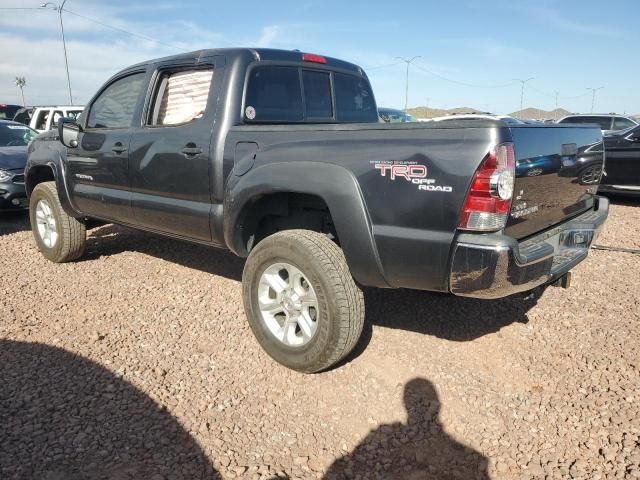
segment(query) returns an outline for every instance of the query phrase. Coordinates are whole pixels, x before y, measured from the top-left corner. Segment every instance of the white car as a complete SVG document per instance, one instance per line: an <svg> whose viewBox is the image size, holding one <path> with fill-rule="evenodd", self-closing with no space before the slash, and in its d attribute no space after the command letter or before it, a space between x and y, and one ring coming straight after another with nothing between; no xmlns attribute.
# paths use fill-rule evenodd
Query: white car
<svg viewBox="0 0 640 480"><path fill-rule="evenodd" d="M471 113L467 114L461 114L451 115L440 117L435 117L431 119L431 121L440 122L445 121L468 120L500 120L510 125L521 125L526 124L526 122L507 115L495 115L486 113L475 114L477 113Z"/></svg>
<svg viewBox="0 0 640 480"><path fill-rule="evenodd" d="M63 117L79 118L78 117L84 109L84 106L53 106L49 107L37 107L33 113L29 126L39 132L42 132L57 128L58 120Z"/></svg>
<svg viewBox="0 0 640 480"><path fill-rule="evenodd" d="M614 114L574 114L561 119L556 123L593 124L599 124L601 128L603 135L620 131L635 127L639 124L634 119L620 115Z"/></svg>

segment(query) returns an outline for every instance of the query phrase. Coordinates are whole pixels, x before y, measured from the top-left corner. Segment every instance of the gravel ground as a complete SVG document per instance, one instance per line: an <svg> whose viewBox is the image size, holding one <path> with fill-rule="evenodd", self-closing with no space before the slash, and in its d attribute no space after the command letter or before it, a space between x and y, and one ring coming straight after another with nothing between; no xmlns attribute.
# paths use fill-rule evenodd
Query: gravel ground
<svg viewBox="0 0 640 480"><path fill-rule="evenodd" d="M90 232L87 255L78 263L54 265L37 253L25 215L11 215L0 218L0 478L54 480L348 478L429 479L640 478L640 290L640 254L596 250L575 270L571 290L549 288L537 299L512 298L487 302L409 291L365 291L368 325L356 352L339 367L319 375L301 375L280 367L262 352L252 336L242 310L240 279L242 261L226 253L107 225ZM599 245L639 249L640 201L617 201Z"/></svg>

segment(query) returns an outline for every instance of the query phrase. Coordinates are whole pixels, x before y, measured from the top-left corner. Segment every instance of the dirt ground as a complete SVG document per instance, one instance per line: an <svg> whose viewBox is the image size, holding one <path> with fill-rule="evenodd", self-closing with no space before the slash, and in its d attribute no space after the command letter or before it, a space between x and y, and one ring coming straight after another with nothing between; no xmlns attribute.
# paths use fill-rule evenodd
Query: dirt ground
<svg viewBox="0 0 640 480"><path fill-rule="evenodd" d="M85 479L125 480L341 478L429 479L640 478L640 254L596 249L574 272L571 289L547 288L540 298L481 301L410 291L365 290L367 323L362 341L346 362L327 372L311 376L295 373L276 364L258 347L242 311L240 278L243 262L227 253L108 225L89 231L88 250L80 262L58 265L46 261L36 250L24 213L0 217L0 479L80 480ZM599 246L640 249L640 201L616 200Z"/></svg>

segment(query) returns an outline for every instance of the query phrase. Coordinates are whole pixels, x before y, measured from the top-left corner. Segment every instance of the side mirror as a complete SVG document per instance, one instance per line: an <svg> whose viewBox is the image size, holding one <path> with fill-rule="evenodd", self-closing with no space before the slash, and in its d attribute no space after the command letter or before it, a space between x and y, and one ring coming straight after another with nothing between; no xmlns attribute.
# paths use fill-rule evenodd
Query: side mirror
<svg viewBox="0 0 640 480"><path fill-rule="evenodd" d="M80 126L75 119L68 117L64 117L59 119L58 124L58 134L60 142L64 145L69 148L76 148L78 145L78 137L81 130Z"/></svg>
<svg viewBox="0 0 640 480"><path fill-rule="evenodd" d="M640 132L633 132L625 137L626 140L636 143L640 142Z"/></svg>

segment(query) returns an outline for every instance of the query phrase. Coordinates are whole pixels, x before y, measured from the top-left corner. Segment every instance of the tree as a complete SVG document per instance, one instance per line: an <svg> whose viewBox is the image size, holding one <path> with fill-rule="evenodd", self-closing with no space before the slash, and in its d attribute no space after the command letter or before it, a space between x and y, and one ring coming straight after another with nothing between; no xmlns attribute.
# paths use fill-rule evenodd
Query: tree
<svg viewBox="0 0 640 480"><path fill-rule="evenodd" d="M26 106L23 89L26 85L26 80L24 76L20 77L16 77L15 80L15 85L19 87L21 91L22 100L23 106Z"/></svg>

